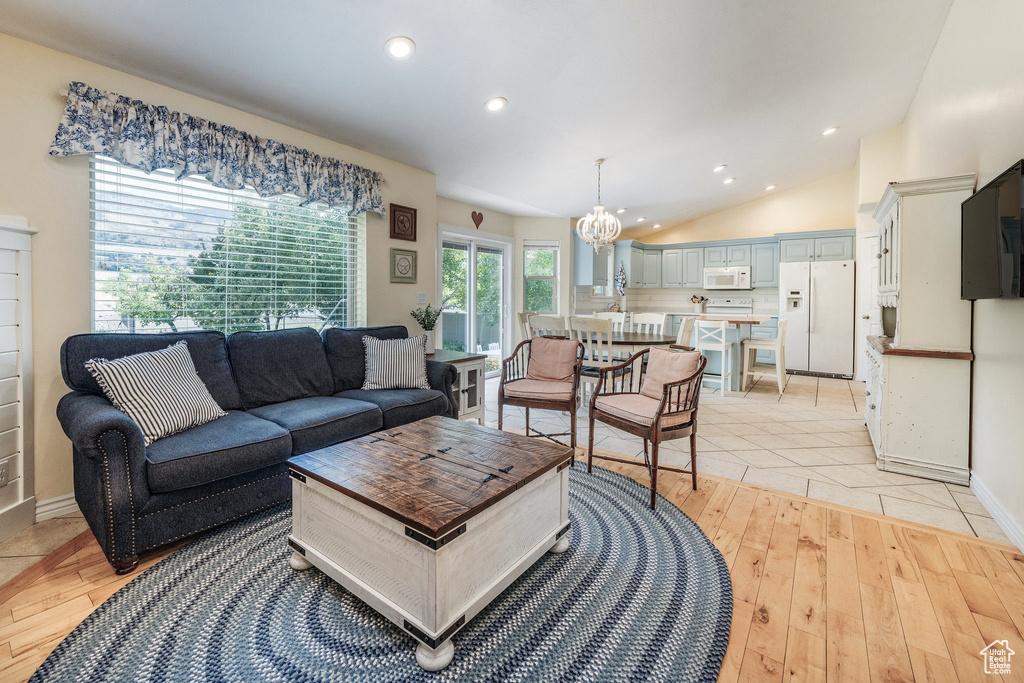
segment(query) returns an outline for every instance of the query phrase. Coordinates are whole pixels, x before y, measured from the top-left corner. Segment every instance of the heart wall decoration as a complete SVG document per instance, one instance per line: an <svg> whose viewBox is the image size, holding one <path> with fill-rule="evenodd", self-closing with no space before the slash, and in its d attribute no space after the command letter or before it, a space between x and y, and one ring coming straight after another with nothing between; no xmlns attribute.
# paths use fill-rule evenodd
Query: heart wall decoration
<svg viewBox="0 0 1024 683"><path fill-rule="evenodd" d="M484 217L482 213L475 211L473 211L471 215L473 221L477 229L479 229Z"/></svg>

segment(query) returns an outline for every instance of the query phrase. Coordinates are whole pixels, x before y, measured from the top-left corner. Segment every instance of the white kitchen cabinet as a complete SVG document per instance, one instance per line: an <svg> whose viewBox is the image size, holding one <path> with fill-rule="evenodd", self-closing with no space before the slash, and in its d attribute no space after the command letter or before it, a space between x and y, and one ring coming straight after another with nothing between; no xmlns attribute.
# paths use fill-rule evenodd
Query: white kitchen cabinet
<svg viewBox="0 0 1024 683"><path fill-rule="evenodd" d="M889 184L873 215L879 225L878 271L878 303L895 311L893 337L869 337L865 358L868 370L865 392L865 418L879 469L964 485L969 485L969 443L971 403L971 305L960 299L960 205L973 191L976 176L970 175Z"/></svg>
<svg viewBox="0 0 1024 683"><path fill-rule="evenodd" d="M662 279L661 286L665 288L678 288L682 286L683 282L683 274L682 249L667 249L662 252Z"/></svg>
<svg viewBox="0 0 1024 683"><path fill-rule="evenodd" d="M687 248L681 250L682 271L682 287L703 289L704 248Z"/></svg>
<svg viewBox="0 0 1024 683"><path fill-rule="evenodd" d="M643 287L648 288L660 288L662 277L662 250L654 251L648 250L643 252Z"/></svg>

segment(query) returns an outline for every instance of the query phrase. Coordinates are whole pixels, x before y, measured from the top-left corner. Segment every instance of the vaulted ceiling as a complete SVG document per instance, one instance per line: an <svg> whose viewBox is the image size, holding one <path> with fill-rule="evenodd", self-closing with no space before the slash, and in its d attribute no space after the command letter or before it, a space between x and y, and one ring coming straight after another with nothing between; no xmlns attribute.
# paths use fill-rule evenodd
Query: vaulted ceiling
<svg viewBox="0 0 1024 683"><path fill-rule="evenodd" d="M602 200L611 208L628 207L622 223L634 226L637 216L668 225L761 196L769 183L783 188L852 166L860 136L900 123L913 96L952 0L777 0L773 2L685 0L487 0L333 0L217 2L194 0L157 3L134 0L0 0L0 31L270 118L437 174L438 194L517 214L573 216L587 212L595 200L594 158L605 157ZM417 47L413 58L397 62L384 55L384 42L396 34L412 37ZM509 99L507 108L497 113L485 111L484 102L495 95ZM729 165L725 173L711 173L721 162ZM820 135L829 126L840 126L834 135Z"/></svg>

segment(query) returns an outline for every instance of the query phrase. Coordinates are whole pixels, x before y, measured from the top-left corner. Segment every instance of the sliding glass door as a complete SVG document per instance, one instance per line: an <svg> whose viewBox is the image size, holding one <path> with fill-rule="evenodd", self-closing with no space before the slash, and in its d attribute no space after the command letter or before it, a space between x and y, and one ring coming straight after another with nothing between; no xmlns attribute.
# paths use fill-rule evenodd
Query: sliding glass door
<svg viewBox="0 0 1024 683"><path fill-rule="evenodd" d="M510 309L510 263L511 245L466 237L454 234L445 234L442 239L441 258L441 296L444 310L441 321L441 345L443 349L486 354L485 366L489 375L500 371L500 361L509 352L510 330L507 322Z"/></svg>

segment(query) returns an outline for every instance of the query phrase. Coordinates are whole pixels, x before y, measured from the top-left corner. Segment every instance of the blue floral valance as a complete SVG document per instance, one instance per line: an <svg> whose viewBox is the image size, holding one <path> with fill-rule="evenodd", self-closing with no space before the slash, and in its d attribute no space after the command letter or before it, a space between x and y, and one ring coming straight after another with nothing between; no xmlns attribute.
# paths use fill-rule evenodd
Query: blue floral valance
<svg viewBox="0 0 1024 683"><path fill-rule="evenodd" d="M289 193L305 198L306 204L321 201L333 207L343 207L355 215L370 211L385 216L385 207L380 193L381 173L273 140L255 136L235 128L93 88L81 82L71 82L63 116L50 149L51 156L66 156L95 153L110 157L125 165L147 172L160 169L171 169L179 172L179 177L202 175L217 186L228 189L254 188L262 197Z"/></svg>

